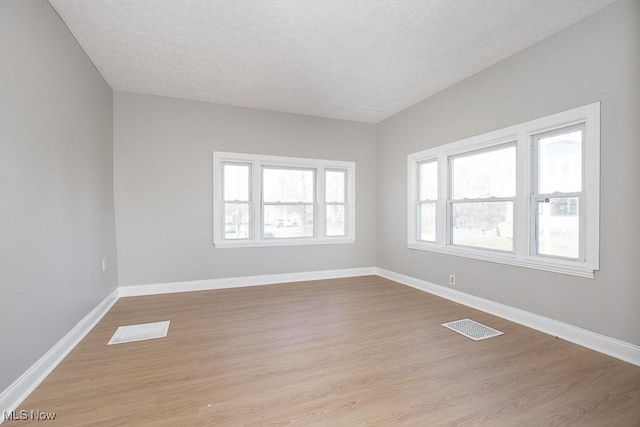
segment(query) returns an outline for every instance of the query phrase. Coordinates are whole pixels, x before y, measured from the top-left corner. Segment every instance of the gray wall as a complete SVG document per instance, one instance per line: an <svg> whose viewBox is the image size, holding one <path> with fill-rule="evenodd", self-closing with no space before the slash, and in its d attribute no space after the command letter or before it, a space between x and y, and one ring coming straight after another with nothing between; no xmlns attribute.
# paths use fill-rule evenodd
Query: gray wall
<svg viewBox="0 0 640 427"><path fill-rule="evenodd" d="M640 345L640 261L640 223L637 219L640 146L640 1L621 0L605 10L375 126L356 123L132 94L113 94L49 4L41 0L1 0L0 9L0 299L0 390L5 389L114 289L118 280L114 224L114 172L121 285L371 266L375 265L444 285L450 273L458 275L456 289L556 319ZM406 154L596 101L602 101L602 157L601 272L592 280L406 249ZM228 249L214 249L211 242L212 150L219 150L357 161L357 243L350 245ZM108 272L101 273L100 259L107 258Z"/></svg>
<svg viewBox="0 0 640 427"><path fill-rule="evenodd" d="M378 266L446 286L450 272L456 274L458 290L522 309L640 345L640 232L638 188L640 179L640 2L636 0L622 0L567 29L378 124ZM406 155L411 153L586 104L601 100L601 270L593 280L407 249L406 242Z"/></svg>
<svg viewBox="0 0 640 427"><path fill-rule="evenodd" d="M114 93L114 151L116 219L120 285L128 285L345 268L374 266L376 262L376 140L375 125L226 106L161 97L123 93ZM357 227L355 244L221 249L212 246L212 154L213 150L355 161L357 170Z"/></svg>
<svg viewBox="0 0 640 427"><path fill-rule="evenodd" d="M47 351L115 288L117 283L112 181L112 92L51 6L43 0L1 0L0 5L0 313L0 390L5 389ZM101 261L105 257L108 262L108 271L102 274Z"/></svg>

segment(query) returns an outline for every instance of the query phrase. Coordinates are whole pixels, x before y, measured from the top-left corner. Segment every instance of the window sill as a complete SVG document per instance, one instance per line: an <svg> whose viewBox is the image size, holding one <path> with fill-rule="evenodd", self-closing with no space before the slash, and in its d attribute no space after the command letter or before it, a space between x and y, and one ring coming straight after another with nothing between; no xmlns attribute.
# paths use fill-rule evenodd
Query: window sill
<svg viewBox="0 0 640 427"><path fill-rule="evenodd" d="M595 270L583 263L572 263L571 261L553 260L544 260L528 258L516 258L515 254L507 253L492 252L468 248L450 247L444 247L426 243L409 243L407 248L412 249L439 253L504 264L541 270L551 272L593 279L595 276Z"/></svg>
<svg viewBox="0 0 640 427"><path fill-rule="evenodd" d="M214 248L233 248L256 247L273 247L290 246L313 245L344 244L352 244L356 242L354 238L337 237L339 238L324 238L302 239L270 240L256 241L252 240L234 241L214 241Z"/></svg>

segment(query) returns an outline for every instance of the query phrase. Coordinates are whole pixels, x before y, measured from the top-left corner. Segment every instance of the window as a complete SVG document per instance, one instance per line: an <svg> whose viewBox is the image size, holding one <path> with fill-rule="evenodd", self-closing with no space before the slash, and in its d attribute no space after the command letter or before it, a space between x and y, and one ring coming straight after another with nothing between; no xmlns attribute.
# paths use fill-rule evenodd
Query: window
<svg viewBox="0 0 640 427"><path fill-rule="evenodd" d="M418 206L418 237L421 241L432 242L436 242L436 210L438 181L437 174L438 174L437 163L436 159L432 159L419 164L419 189Z"/></svg>
<svg viewBox="0 0 640 427"><path fill-rule="evenodd" d="M351 162L307 159L232 153L214 152L214 243L216 247L273 246L308 244L351 243L355 241L355 163Z"/></svg>
<svg viewBox="0 0 640 427"><path fill-rule="evenodd" d="M262 226L262 238L267 239L298 238L315 237L315 216L314 208L316 204L315 183L315 169L305 169L263 166L262 171L262 211L263 215Z"/></svg>
<svg viewBox="0 0 640 427"><path fill-rule="evenodd" d="M346 170L325 170L325 178L326 221L326 232L327 236L346 236L346 224L345 220L347 212L347 200L346 198L347 190L346 186L347 180L346 178L347 174Z"/></svg>
<svg viewBox="0 0 640 427"><path fill-rule="evenodd" d="M450 157L451 183L450 203L451 243L457 245L483 248L502 251L513 252L513 218L516 188L516 150L514 143Z"/></svg>
<svg viewBox="0 0 640 427"><path fill-rule="evenodd" d="M410 248L444 253L592 278L599 265L599 133L600 105L596 103L449 144L408 156L408 244Z"/></svg>
<svg viewBox="0 0 640 427"><path fill-rule="evenodd" d="M249 226L250 196L250 177L251 165L244 163L224 163L222 176L223 182L224 219L225 223L224 232L225 239L247 239L250 233Z"/></svg>
<svg viewBox="0 0 640 427"><path fill-rule="evenodd" d="M533 249L536 254L571 259L582 259L580 231L580 205L584 203L582 163L583 159L584 126L565 128L556 131L541 133L533 137L533 151L534 173L532 201L533 214L535 218L535 245Z"/></svg>

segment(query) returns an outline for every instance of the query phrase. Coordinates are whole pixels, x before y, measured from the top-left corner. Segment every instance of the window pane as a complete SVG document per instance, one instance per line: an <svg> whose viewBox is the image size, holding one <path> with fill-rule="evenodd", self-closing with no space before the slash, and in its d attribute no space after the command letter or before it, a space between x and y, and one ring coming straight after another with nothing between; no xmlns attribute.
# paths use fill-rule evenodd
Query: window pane
<svg viewBox="0 0 640 427"><path fill-rule="evenodd" d="M540 254L579 259L579 197L564 197L562 198L549 198L549 202L541 201L537 203L538 220L537 229L538 253Z"/></svg>
<svg viewBox="0 0 640 427"><path fill-rule="evenodd" d="M245 239L249 238L249 207L248 203L225 203L225 210L224 214L225 222L225 229L224 233L225 239Z"/></svg>
<svg viewBox="0 0 640 427"><path fill-rule="evenodd" d="M516 146L508 146L489 151L485 151L475 154L452 158L453 194L453 199L462 199L466 198L473 199L495 197L514 197L516 189Z"/></svg>
<svg viewBox="0 0 640 427"><path fill-rule="evenodd" d="M583 130L572 130L572 131L558 135L547 137L540 137L538 140L538 171L539 187L538 192L541 194L549 194L555 192L580 192L582 189L582 148Z"/></svg>
<svg viewBox="0 0 640 427"><path fill-rule="evenodd" d="M283 238L314 237L314 213L312 205L264 205L264 215L263 232L264 238Z"/></svg>
<svg viewBox="0 0 640 427"><path fill-rule="evenodd" d="M326 207L326 236L343 236L346 234L345 221L345 205L330 205Z"/></svg>
<svg viewBox="0 0 640 427"><path fill-rule="evenodd" d="M453 203L452 208L452 240L453 244L509 251L513 251L513 202L480 202L476 203Z"/></svg>
<svg viewBox="0 0 640 427"><path fill-rule="evenodd" d="M432 161L420 164L419 171L419 200L436 200L438 193L437 189L438 183L437 171L437 161Z"/></svg>
<svg viewBox="0 0 640 427"><path fill-rule="evenodd" d="M314 202L314 170L296 169L264 168L263 173L263 197L265 202L305 202L310 203Z"/></svg>
<svg viewBox="0 0 640 427"><path fill-rule="evenodd" d="M224 200L229 201L249 201L249 175L250 165L225 164L223 169L224 177L223 175L224 189Z"/></svg>
<svg viewBox="0 0 640 427"><path fill-rule="evenodd" d="M346 171L335 171L331 170L325 172L325 200L330 203L332 202L341 203L345 202L345 181Z"/></svg>
<svg viewBox="0 0 640 427"><path fill-rule="evenodd" d="M421 203L420 206L420 234L419 239L425 241L429 241L436 242L436 207L435 203Z"/></svg>

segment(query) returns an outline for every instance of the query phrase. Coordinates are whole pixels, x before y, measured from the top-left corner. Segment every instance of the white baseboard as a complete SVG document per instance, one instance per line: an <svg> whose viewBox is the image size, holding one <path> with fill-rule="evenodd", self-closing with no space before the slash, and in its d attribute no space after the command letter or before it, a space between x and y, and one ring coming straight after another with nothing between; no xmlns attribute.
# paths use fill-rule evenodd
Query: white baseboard
<svg viewBox="0 0 640 427"><path fill-rule="evenodd" d="M478 297L412 277L384 269L378 267L377 274L382 277L423 291L491 314L557 337L636 365L640 367L640 346L622 341L565 323L499 303Z"/></svg>
<svg viewBox="0 0 640 427"><path fill-rule="evenodd" d="M253 286L316 280L376 275L377 267L364 267L345 269L253 276L154 284L147 285L121 286L110 294L44 355L5 390L0 395L0 425L4 420L2 411L10 412L16 409L75 347L100 320L117 301L121 297L148 295L183 292Z"/></svg>
<svg viewBox="0 0 640 427"><path fill-rule="evenodd" d="M71 351L91 330L109 310L119 298L119 293L117 288L102 301L45 354L5 390L0 395L0 411L10 412L16 409ZM0 413L0 424L4 421L4 417Z"/></svg>
<svg viewBox="0 0 640 427"><path fill-rule="evenodd" d="M376 267L363 267L346 269L291 273L236 277L230 278L200 280L153 284L126 286L120 286L120 296L125 297L149 295L184 292L210 290L264 285L305 281L375 275L377 270Z"/></svg>
<svg viewBox="0 0 640 427"><path fill-rule="evenodd" d="M381 268L371 267L358 268L229 278L129 286L121 286L110 294L43 356L11 385L0 394L0 411L14 411L28 396L100 320L104 316L120 297L124 297L242 287L327 279L378 275L385 278L506 319L628 362L640 366L640 346L635 345L545 317L415 278ZM4 421L0 415L0 424Z"/></svg>

